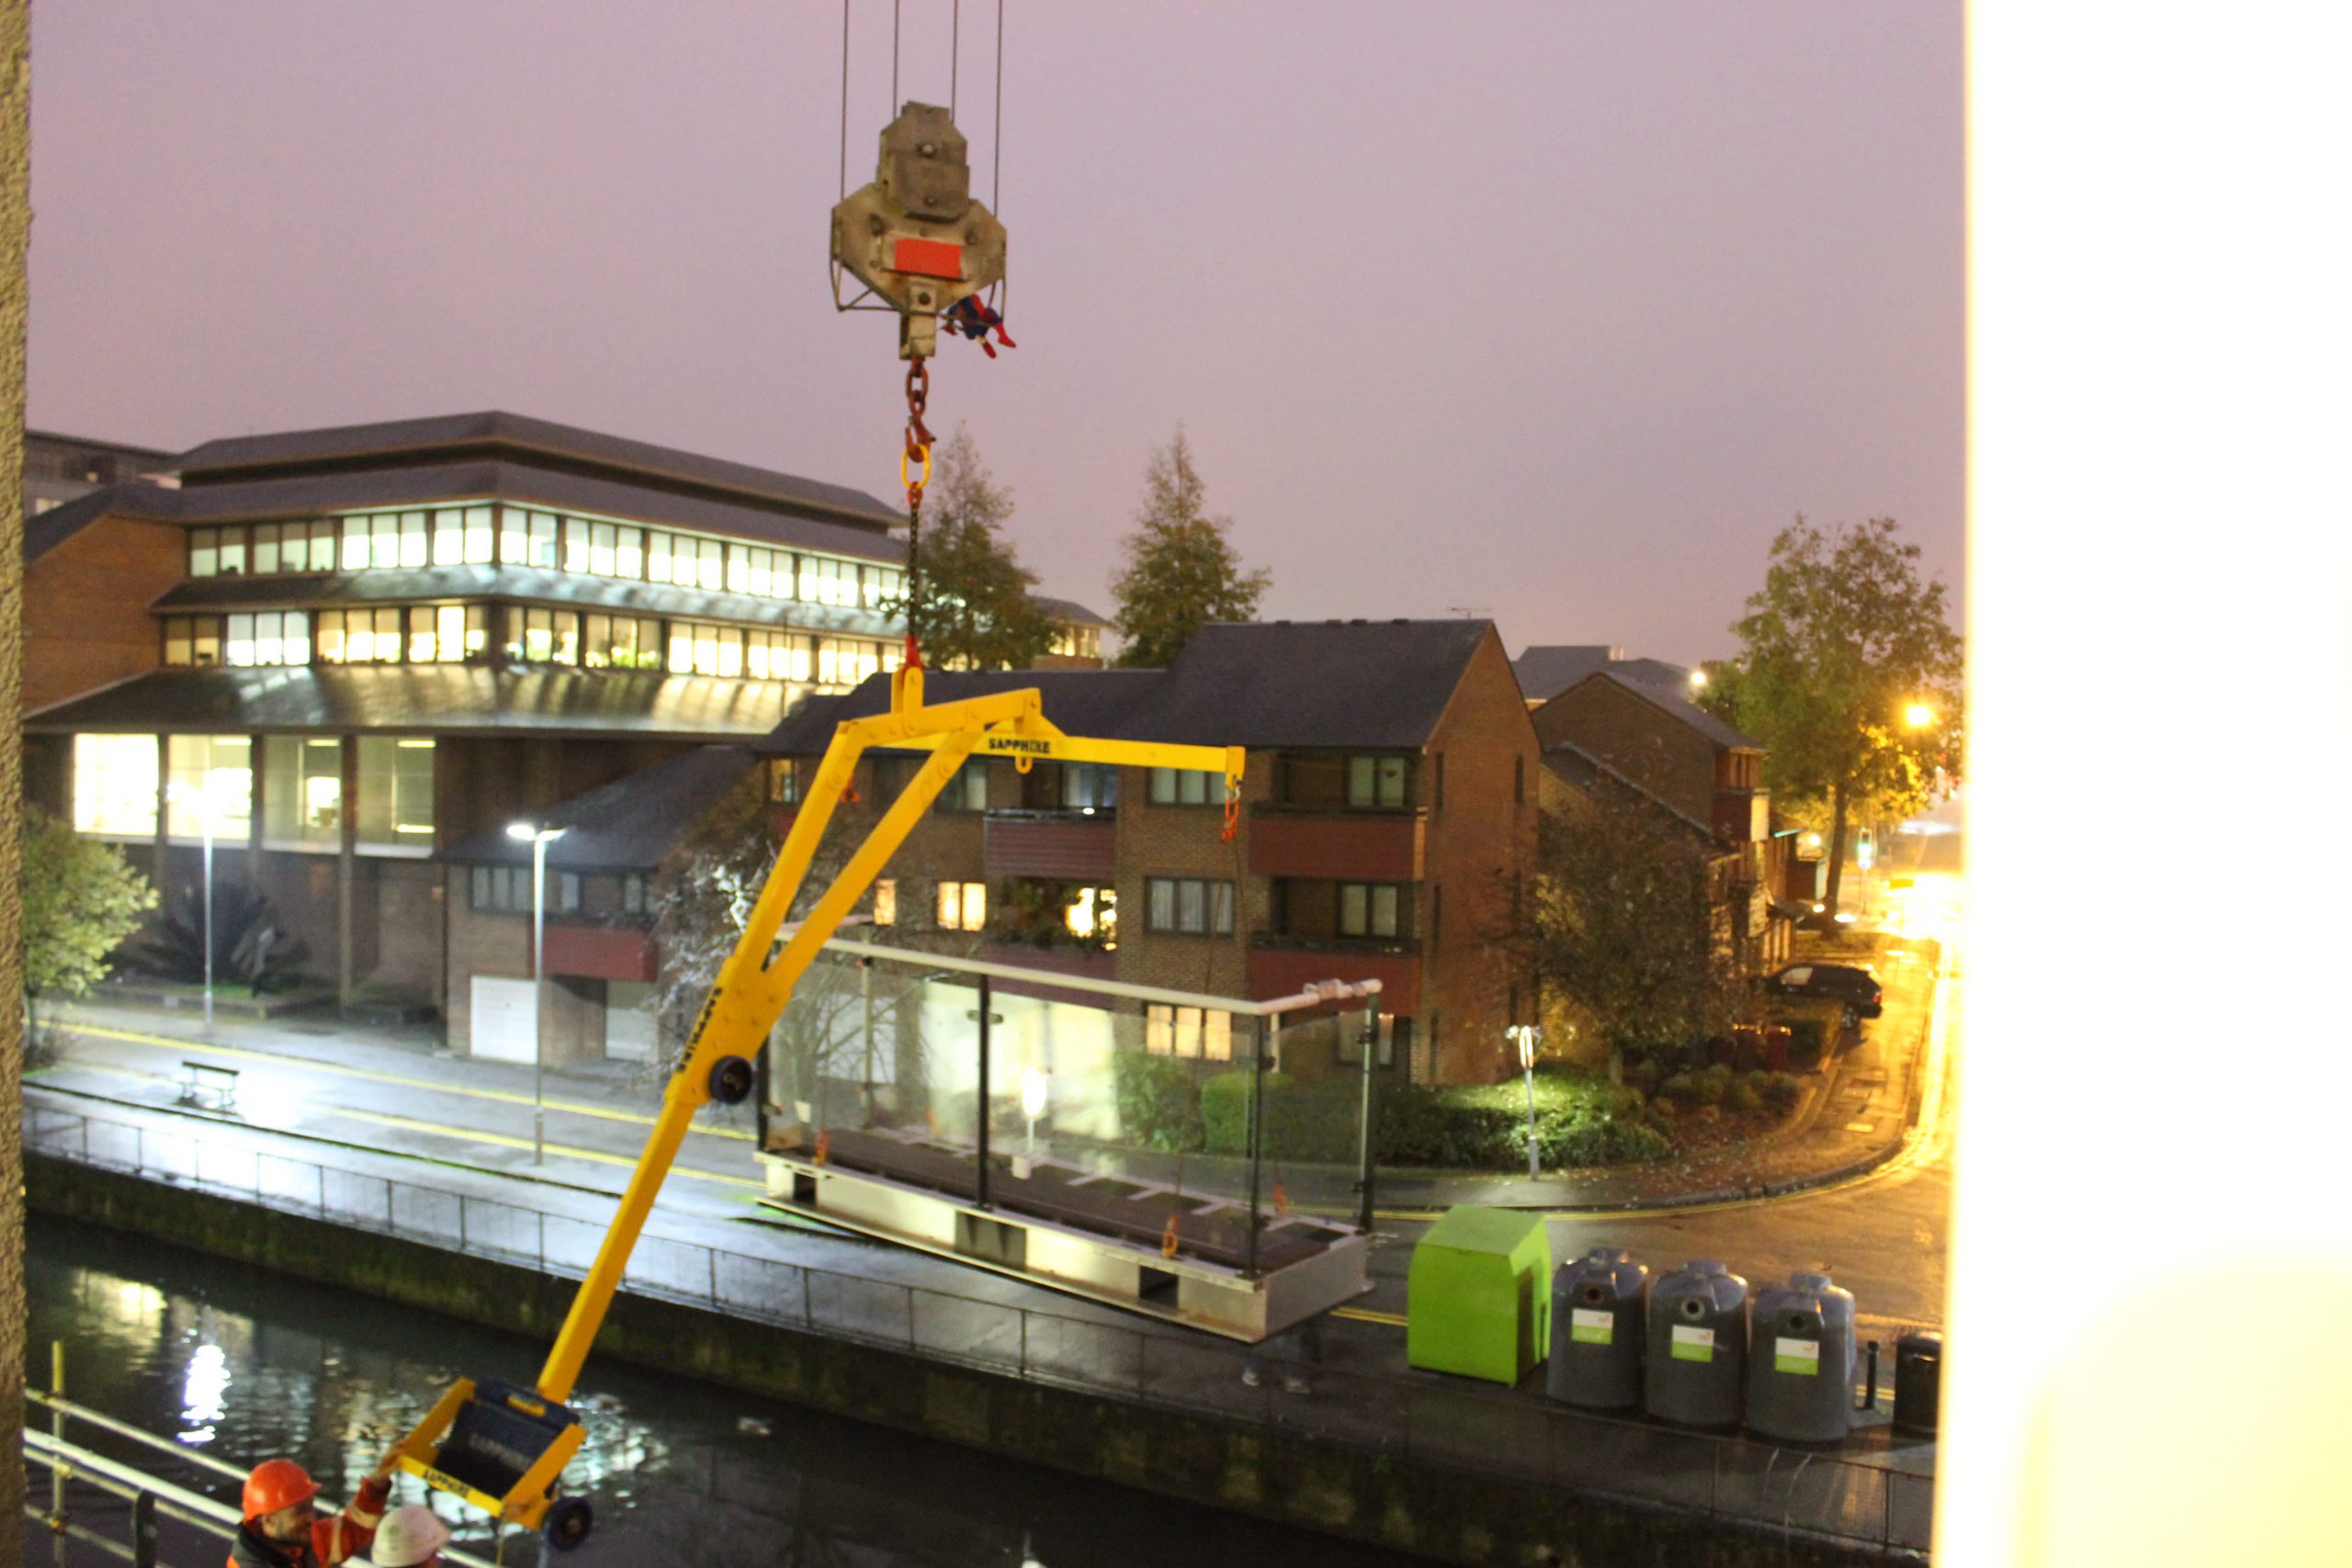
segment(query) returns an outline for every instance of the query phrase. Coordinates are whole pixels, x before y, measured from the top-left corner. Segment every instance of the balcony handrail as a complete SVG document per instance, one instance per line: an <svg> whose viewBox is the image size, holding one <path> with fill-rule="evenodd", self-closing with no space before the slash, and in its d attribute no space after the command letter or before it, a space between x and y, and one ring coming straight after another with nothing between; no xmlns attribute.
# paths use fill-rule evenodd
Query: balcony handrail
<svg viewBox="0 0 2352 1568"><path fill-rule="evenodd" d="M1417 804L1396 807L1372 806L1352 806L1342 803L1293 802L1269 799L1249 802L1248 809L1251 815L1326 816L1399 820L1408 819L1419 820L1428 818L1430 807Z"/></svg>
<svg viewBox="0 0 2352 1568"><path fill-rule="evenodd" d="M1250 932L1250 942L1252 947L1312 952L1327 952L1363 955L1418 956L1422 946L1419 937L1394 937L1307 936L1263 931Z"/></svg>
<svg viewBox="0 0 2352 1568"><path fill-rule="evenodd" d="M1089 807L1049 807L989 808L984 815L989 820L1003 820L1064 822L1074 824L1108 823L1115 819L1119 808L1115 805Z"/></svg>

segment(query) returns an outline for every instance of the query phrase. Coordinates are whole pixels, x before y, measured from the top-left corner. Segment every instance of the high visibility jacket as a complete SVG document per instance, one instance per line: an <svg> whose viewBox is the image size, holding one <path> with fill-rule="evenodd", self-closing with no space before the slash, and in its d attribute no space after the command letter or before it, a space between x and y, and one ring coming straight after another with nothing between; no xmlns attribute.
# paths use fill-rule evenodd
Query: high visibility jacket
<svg viewBox="0 0 2352 1568"><path fill-rule="evenodd" d="M264 1538L253 1521L246 1521L234 1538L226 1568L333 1568L368 1551L389 1495L389 1483L369 1480L344 1512L313 1521L310 1541L285 1546Z"/></svg>

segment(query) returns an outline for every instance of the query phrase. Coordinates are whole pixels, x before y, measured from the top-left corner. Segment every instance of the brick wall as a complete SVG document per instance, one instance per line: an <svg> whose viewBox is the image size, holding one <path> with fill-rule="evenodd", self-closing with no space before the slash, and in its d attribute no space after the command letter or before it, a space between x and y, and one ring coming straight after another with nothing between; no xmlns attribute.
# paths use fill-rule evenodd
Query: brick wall
<svg viewBox="0 0 2352 1568"><path fill-rule="evenodd" d="M146 606L186 577L186 535L175 525L102 516L27 566L24 600L24 671L22 709L28 713L161 666L161 629Z"/></svg>
<svg viewBox="0 0 2352 1568"><path fill-rule="evenodd" d="M1700 822L1712 821L1714 805L1715 745L1704 736L1644 698L1606 679L1589 679L1534 711L1535 732L1546 745L1565 740L1587 750Z"/></svg>
<svg viewBox="0 0 2352 1568"><path fill-rule="evenodd" d="M1498 636L1489 628L1433 733L1422 767L1422 801L1431 806L1426 831L1426 873L1416 914L1423 952L1422 1004L1415 1032L1415 1077L1452 1083L1496 1081L1516 1068L1502 1031L1510 1021L1514 975L1489 937L1509 920L1510 875L1532 858L1539 800L1540 750L1535 729ZM1443 805L1435 804L1436 756L1443 756ZM1517 1002L1522 1017L1532 1016L1532 998L1521 991Z"/></svg>
<svg viewBox="0 0 2352 1568"><path fill-rule="evenodd" d="M1271 924L1270 883L1250 874L1250 803L1272 798L1273 754L1253 751L1248 755L1242 785L1243 810L1233 843L1220 841L1224 818L1221 791L1213 788L1214 802L1205 806L1151 805L1148 769L1121 770L1117 893L1120 914L1118 980L1239 998L1249 996L1248 935ZM1152 877L1183 877L1236 883L1235 932L1227 936L1148 933L1147 881Z"/></svg>

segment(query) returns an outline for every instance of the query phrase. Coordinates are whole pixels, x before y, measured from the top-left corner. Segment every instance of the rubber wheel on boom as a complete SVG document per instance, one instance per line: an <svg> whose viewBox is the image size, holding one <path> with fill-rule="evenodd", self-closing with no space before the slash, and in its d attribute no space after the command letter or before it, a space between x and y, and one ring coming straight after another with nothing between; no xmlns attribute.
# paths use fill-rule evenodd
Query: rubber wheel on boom
<svg viewBox="0 0 2352 1568"><path fill-rule="evenodd" d="M569 1495L555 1501L544 1515L541 1528L545 1540L557 1550L568 1551L577 1548L586 1540L594 1527L594 1512L588 1498Z"/></svg>
<svg viewBox="0 0 2352 1568"><path fill-rule="evenodd" d="M712 1099L723 1105L733 1106L741 1103L750 1097L755 1086L755 1076L752 1064L741 1056L727 1055L714 1063L709 1072L707 1085Z"/></svg>

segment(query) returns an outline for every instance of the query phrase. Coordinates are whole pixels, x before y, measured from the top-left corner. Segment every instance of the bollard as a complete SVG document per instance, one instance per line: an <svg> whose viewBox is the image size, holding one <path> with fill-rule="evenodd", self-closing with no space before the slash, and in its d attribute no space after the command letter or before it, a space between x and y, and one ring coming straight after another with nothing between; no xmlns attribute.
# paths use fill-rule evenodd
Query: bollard
<svg viewBox="0 0 2352 1568"><path fill-rule="evenodd" d="M1879 1367L1880 1341L1872 1339L1865 1343L1866 1367L1866 1381L1865 1391L1856 1407L1858 1411L1871 1411L1875 1405Z"/></svg>

